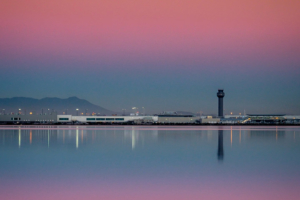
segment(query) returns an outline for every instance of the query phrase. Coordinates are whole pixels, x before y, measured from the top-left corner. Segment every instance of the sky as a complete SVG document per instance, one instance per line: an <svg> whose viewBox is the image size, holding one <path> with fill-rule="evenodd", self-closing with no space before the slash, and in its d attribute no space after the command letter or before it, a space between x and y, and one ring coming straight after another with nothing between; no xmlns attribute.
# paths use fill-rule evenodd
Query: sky
<svg viewBox="0 0 300 200"><path fill-rule="evenodd" d="M259 113L300 114L300 0L226 0L222 1L182 0L117 0L113 1L91 0L53 0L49 1L31 0L1 0L0 8L0 98L9 98L19 96L37 98L52 97L67 98L73 96L87 100L95 104L114 111L129 110L133 107L145 107L146 113L158 113L164 111L185 111L217 114L217 99L216 94L219 87L225 90L224 104L225 114L234 113Z"/></svg>

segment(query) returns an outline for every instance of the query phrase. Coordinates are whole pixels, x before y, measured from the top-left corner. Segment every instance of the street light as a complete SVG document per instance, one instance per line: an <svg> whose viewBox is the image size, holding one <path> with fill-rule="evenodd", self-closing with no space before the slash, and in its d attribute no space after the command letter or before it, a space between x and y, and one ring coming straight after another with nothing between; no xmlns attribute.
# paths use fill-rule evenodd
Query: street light
<svg viewBox="0 0 300 200"><path fill-rule="evenodd" d="M78 115L78 111L79 109L77 107L76 112L77 110L77 117Z"/></svg>
<svg viewBox="0 0 300 200"><path fill-rule="evenodd" d="M3 109L3 113L5 116L5 109Z"/></svg>
<svg viewBox="0 0 300 200"><path fill-rule="evenodd" d="M143 111L143 115L145 116L145 109L146 108L142 107Z"/></svg>
<svg viewBox="0 0 300 200"><path fill-rule="evenodd" d="M138 110L138 108L136 107L132 107L132 110ZM137 114L137 113L138 112L134 113Z"/></svg>
<svg viewBox="0 0 300 200"><path fill-rule="evenodd" d="M126 115L125 111L126 113L126 109L122 109L123 113L123 117L124 116Z"/></svg>
<svg viewBox="0 0 300 200"><path fill-rule="evenodd" d="M19 114L18 112L19 116L21 113L21 109L19 107Z"/></svg>

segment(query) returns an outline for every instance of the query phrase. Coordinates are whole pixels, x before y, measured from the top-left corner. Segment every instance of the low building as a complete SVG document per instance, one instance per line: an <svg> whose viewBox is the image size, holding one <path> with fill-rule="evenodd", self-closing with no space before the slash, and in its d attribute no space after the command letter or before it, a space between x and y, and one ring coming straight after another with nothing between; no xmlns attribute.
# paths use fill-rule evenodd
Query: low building
<svg viewBox="0 0 300 200"><path fill-rule="evenodd" d="M248 114L248 118L250 118L250 123L257 123L268 124L285 123L286 121L287 120L283 117L286 115L282 114Z"/></svg>
<svg viewBox="0 0 300 200"><path fill-rule="evenodd" d="M214 118L209 116L203 117L191 115L167 114L162 114L155 116L82 116L62 115L58 115L55 113L50 114L38 115L28 114L30 115L0 115L0 124L8 124L17 125L22 124L26 125L35 124L167 124L165 125L174 124L240 124L300 124L300 115L285 115L254 114L250 114L245 117L238 116L234 116L222 118Z"/></svg>
<svg viewBox="0 0 300 200"><path fill-rule="evenodd" d="M153 122L153 123L158 121L158 117L156 116L82 116L62 115L58 115L57 118L57 122L62 123L79 123L98 124L102 124L121 123L135 123L133 122L138 121L142 124L145 123L149 123L149 121Z"/></svg>
<svg viewBox="0 0 300 200"><path fill-rule="evenodd" d="M220 118L205 118L201 119L201 124L216 124L220 123Z"/></svg>
<svg viewBox="0 0 300 200"><path fill-rule="evenodd" d="M295 124L300 124L300 115L285 115L284 118L286 121L286 123Z"/></svg>
<svg viewBox="0 0 300 200"><path fill-rule="evenodd" d="M57 122L57 115L55 114L49 114L47 115L0 115L0 123L3 124L42 124L53 124Z"/></svg>
<svg viewBox="0 0 300 200"><path fill-rule="evenodd" d="M189 124L196 123L197 119L198 121L199 119L200 118L192 115L181 115L173 114L167 115L169 114L164 114L162 115L158 115L158 123L161 124Z"/></svg>
<svg viewBox="0 0 300 200"><path fill-rule="evenodd" d="M225 115L224 118L221 119L220 123L223 124L243 124L247 122L248 120L249 122L248 117L247 115Z"/></svg>

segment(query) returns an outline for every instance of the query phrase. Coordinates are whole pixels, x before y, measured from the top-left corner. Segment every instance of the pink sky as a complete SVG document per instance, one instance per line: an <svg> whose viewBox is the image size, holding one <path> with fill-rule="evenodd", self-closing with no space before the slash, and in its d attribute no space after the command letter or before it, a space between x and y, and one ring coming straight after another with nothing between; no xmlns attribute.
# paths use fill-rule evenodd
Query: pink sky
<svg viewBox="0 0 300 200"><path fill-rule="evenodd" d="M1 30L2 56L12 59L19 58L25 58L31 60L53 58L65 60L79 59L98 62L104 59L110 62L124 60L134 60L149 61L156 59L197 63L204 59L219 63L226 62L234 64L253 60L264 62L274 59L284 62L289 61L298 61L300 30L299 22L300 16L300 2L296 0L290 1L252 0L240 1L236 0L222 1L200 1L196 0L184 1L174 1L169 0L163 1L100 1L96 0L84 1L65 0L43 1L34 0L24 1L5 0L0 2L0 26Z"/></svg>
<svg viewBox="0 0 300 200"><path fill-rule="evenodd" d="M189 111L202 110L213 113L213 98L218 87L225 88L233 99L228 99L228 108L239 114L245 110L250 112L299 113L299 100L300 26L300 0L227 0L223 1L185 0L123 0L113 1L91 0L53 0L49 1L33 0L1 0L0 5L0 70L5 71L0 78L0 88L3 92L2 97L22 96L40 98L48 96L64 98L75 96L112 110L128 109L135 106L146 107L156 113L166 110L180 110ZM124 106L117 100L121 94ZM157 102L168 102L164 106ZM241 107L236 108L238 101ZM259 109L260 103L263 109ZM209 96L210 100L204 99Z"/></svg>

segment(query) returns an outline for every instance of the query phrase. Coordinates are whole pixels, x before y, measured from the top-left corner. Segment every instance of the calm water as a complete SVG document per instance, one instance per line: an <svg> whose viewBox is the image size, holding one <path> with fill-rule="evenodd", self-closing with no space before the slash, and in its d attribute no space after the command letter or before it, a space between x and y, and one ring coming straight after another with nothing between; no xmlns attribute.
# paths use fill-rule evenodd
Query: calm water
<svg viewBox="0 0 300 200"><path fill-rule="evenodd" d="M0 131L0 200L54 200L104 199L109 200L120 199L124 200L195 199L227 199L234 200L249 199L254 200L277 199L300 200L300 127L211 127L180 127L110 126L70 126L21 127L1 126Z"/></svg>

